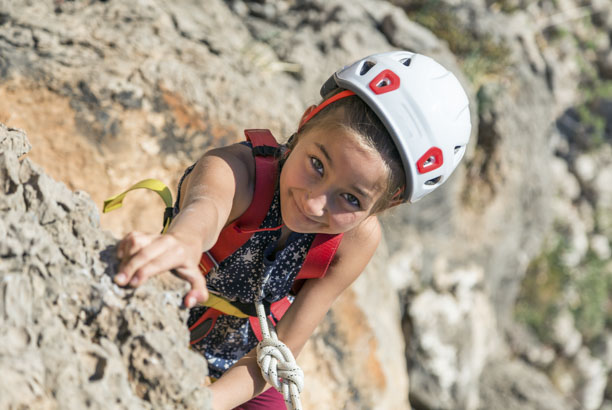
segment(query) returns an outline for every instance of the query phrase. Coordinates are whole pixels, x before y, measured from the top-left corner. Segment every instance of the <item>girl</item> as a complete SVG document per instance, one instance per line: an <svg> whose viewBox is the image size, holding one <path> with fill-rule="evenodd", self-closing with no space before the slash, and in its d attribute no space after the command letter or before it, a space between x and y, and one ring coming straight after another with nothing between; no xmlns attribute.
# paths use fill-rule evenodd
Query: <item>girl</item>
<svg viewBox="0 0 612 410"><path fill-rule="evenodd" d="M115 282L121 285L139 286L154 275L171 270L192 284L184 303L191 308L189 321L193 347L205 355L209 363L209 374L217 380L211 385L214 409L247 408L284 408L282 396L268 386L258 367L255 350L259 329L248 316L255 316L252 303L262 302L270 319L276 322L277 336L296 356L339 294L357 278L372 256L382 236L376 214L403 202L415 202L441 185L450 175L463 157L470 133L468 100L456 77L429 57L404 51L396 51L369 56L337 71L322 87L323 103L306 109L297 131L284 146L275 149L266 130L246 131L251 141L209 151L193 166L188 169L180 184L174 219L165 235L150 235L134 232L124 237L118 248L118 257L123 260ZM247 235L240 242L219 258L218 247L226 248L236 235ZM288 303L280 311L273 306L288 295ZM298 290L294 279L309 277ZM311 270L311 260L324 260ZM263 216L259 219L250 217L258 212Z"/></svg>

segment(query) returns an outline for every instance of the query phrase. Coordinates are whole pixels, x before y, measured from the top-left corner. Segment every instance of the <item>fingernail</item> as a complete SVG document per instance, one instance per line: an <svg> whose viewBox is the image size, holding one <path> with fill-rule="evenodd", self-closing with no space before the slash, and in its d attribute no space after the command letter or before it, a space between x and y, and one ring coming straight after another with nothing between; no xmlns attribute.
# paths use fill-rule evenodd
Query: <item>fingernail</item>
<svg viewBox="0 0 612 410"><path fill-rule="evenodd" d="M188 297L186 301L186 306L189 308L193 307L195 303L195 298L193 297Z"/></svg>
<svg viewBox="0 0 612 410"><path fill-rule="evenodd" d="M130 281L130 285L133 286L134 286L138 285L139 281L140 280L136 277L135 277Z"/></svg>
<svg viewBox="0 0 612 410"><path fill-rule="evenodd" d="M126 279L126 275L121 273L115 276L115 282L120 283L124 283Z"/></svg>

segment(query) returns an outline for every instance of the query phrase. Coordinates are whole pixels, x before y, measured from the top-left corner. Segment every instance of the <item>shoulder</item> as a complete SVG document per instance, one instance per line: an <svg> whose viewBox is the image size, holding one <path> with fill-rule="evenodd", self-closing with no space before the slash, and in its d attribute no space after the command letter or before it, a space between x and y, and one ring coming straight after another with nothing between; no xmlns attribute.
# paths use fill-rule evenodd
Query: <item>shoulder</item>
<svg viewBox="0 0 612 410"><path fill-rule="evenodd" d="M212 149L206 152L204 157L208 157L212 156L221 158L230 166L235 173L246 175L253 177L255 170L255 161L252 152L252 148L246 144L236 143L231 145Z"/></svg>
<svg viewBox="0 0 612 410"><path fill-rule="evenodd" d="M380 224L377 217L372 215L359 225L350 231L345 233L337 252L338 258L357 257L361 254L371 256L379 245L382 235Z"/></svg>
<svg viewBox="0 0 612 410"><path fill-rule="evenodd" d="M213 149L207 152L204 156L212 156L217 157L225 161L231 169L234 176L235 190L234 200L228 222L237 218L247 210L253 198L255 175L255 161L251 146L239 143L227 146Z"/></svg>
<svg viewBox="0 0 612 410"><path fill-rule="evenodd" d="M378 220L376 216L371 216L358 226L344 234L333 261L326 275L332 281L337 283L341 288L345 288L359 276L368 264L375 252L381 240L382 234L381 228Z"/></svg>
<svg viewBox="0 0 612 410"><path fill-rule="evenodd" d="M192 172L186 175L181 186L181 201L186 200L188 191L202 192L203 186L213 190L215 194L226 191L228 197L231 201L231 208L226 224L236 219L247 210L252 200L254 190L255 170L255 162L251 147L238 143L231 145L212 149L206 152L200 160L198 160ZM205 195L211 195L210 191ZM181 208L185 205L181 203Z"/></svg>

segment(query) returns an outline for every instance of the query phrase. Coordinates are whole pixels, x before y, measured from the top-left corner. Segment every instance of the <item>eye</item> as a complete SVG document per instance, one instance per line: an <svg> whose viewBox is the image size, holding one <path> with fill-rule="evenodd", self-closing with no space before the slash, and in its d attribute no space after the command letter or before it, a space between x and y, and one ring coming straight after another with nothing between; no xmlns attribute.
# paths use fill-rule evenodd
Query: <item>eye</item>
<svg viewBox="0 0 612 410"><path fill-rule="evenodd" d="M314 157L310 157L310 161L313 168L319 175L323 175L324 171L324 168L322 163L318 158Z"/></svg>
<svg viewBox="0 0 612 410"><path fill-rule="evenodd" d="M341 195L345 198L344 199L352 206L361 209L361 205L360 202L357 197L349 193L345 193Z"/></svg>

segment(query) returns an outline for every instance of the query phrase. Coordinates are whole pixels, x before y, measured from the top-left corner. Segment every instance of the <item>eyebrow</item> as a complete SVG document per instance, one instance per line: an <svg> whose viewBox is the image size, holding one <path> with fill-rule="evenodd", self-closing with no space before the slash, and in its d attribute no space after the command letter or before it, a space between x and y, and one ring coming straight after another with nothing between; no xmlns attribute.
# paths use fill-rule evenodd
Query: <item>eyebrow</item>
<svg viewBox="0 0 612 410"><path fill-rule="evenodd" d="M352 185L351 188L353 190L363 198L369 200L367 201L371 200L370 196L367 192L363 190L359 187L355 185Z"/></svg>
<svg viewBox="0 0 612 410"><path fill-rule="evenodd" d="M316 145L322 152L326 158L328 162L332 165L333 165L333 162L329 154L323 145L319 143L316 143Z"/></svg>

